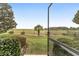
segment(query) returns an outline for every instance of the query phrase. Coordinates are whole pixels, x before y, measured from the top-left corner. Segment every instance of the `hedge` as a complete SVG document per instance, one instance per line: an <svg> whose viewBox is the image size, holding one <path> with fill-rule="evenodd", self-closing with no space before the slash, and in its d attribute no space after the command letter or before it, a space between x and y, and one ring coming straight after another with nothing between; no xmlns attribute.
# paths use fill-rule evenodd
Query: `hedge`
<svg viewBox="0 0 79 59"><path fill-rule="evenodd" d="M25 32L21 32L21 35L25 35Z"/></svg>
<svg viewBox="0 0 79 59"><path fill-rule="evenodd" d="M21 44L17 37L14 35L7 34L3 34L1 35L0 36L0 56L20 56L21 54Z"/></svg>
<svg viewBox="0 0 79 59"><path fill-rule="evenodd" d="M14 31L11 30L7 32L10 34L14 34Z"/></svg>
<svg viewBox="0 0 79 59"><path fill-rule="evenodd" d="M26 49L28 46L27 42L26 41L26 36L24 35L16 35L16 38L20 41L21 45L21 55L27 54L26 53Z"/></svg>

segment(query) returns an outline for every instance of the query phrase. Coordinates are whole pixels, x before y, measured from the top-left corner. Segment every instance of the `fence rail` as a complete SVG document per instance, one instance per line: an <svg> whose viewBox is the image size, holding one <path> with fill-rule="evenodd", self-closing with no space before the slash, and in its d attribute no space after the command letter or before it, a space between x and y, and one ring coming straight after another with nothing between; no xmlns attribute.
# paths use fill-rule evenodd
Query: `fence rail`
<svg viewBox="0 0 79 59"><path fill-rule="evenodd" d="M55 40L51 38L49 38L49 43L51 43L53 45L57 45L58 46L68 53L69 53L69 55L75 56L79 56L79 50L77 50L71 47L66 44L59 41ZM53 54L53 53L52 51L52 55L55 55L57 55L55 53ZM53 48L55 48L54 46ZM56 52L54 50L53 51ZM60 50L59 49L59 51L60 51Z"/></svg>

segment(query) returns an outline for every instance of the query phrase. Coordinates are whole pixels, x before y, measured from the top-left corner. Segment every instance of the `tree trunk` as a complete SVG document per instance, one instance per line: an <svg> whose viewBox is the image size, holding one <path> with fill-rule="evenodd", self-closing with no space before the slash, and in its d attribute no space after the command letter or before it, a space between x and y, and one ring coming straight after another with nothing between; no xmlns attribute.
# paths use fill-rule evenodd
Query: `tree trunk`
<svg viewBox="0 0 79 59"><path fill-rule="evenodd" d="M40 30L38 30L38 36L40 36Z"/></svg>

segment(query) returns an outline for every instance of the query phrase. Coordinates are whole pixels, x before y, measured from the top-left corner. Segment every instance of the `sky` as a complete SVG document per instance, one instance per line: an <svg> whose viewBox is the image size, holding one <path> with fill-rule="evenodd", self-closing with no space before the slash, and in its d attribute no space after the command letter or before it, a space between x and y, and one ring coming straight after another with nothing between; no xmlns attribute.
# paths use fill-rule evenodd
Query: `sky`
<svg viewBox="0 0 79 59"><path fill-rule="evenodd" d="M44 27L44 28L47 27L47 10L48 4L44 3L46 4L40 4L42 3L38 4L34 3L35 4L31 3L33 4L29 3L14 3L10 4L14 13L14 15L15 19L14 19L17 23L17 27L15 28L20 28L25 29L23 28L28 29L26 28L31 29L32 28L33 30L34 26L35 26L39 24L40 25Z"/></svg>
<svg viewBox="0 0 79 59"><path fill-rule="evenodd" d="M50 27L57 27L61 26L62 28L62 26L69 27L79 27L79 24L76 24L73 22L72 21L75 15L79 9L79 3L57 3L59 4L56 3L52 5L50 9Z"/></svg>
<svg viewBox="0 0 79 59"><path fill-rule="evenodd" d="M45 28L47 27L47 9L49 4L47 3L10 3L10 4L12 7L12 9L14 13L15 20L17 23L17 27L15 28L23 28L21 29L26 28L24 29L29 28L27 29L35 28L33 27L39 24ZM79 27L79 25L72 22L72 21L74 17L74 16L79 9L79 4L75 3L77 4L73 4L63 3L64 4L60 3L55 3L51 6L50 11L50 27L57 27L61 26L70 27Z"/></svg>

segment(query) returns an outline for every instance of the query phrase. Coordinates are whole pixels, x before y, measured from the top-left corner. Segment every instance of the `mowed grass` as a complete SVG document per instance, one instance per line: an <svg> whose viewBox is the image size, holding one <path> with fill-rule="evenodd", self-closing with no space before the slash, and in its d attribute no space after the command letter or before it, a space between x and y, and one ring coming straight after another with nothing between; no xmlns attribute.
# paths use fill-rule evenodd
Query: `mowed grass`
<svg viewBox="0 0 79 59"><path fill-rule="evenodd" d="M19 34L24 31L25 33L26 38L27 40L26 39L28 46L28 47L26 51L26 54L29 55L47 55L47 41L46 30L41 31L41 34L38 38L37 33L37 32L31 29L13 29L14 33L15 34Z"/></svg>

